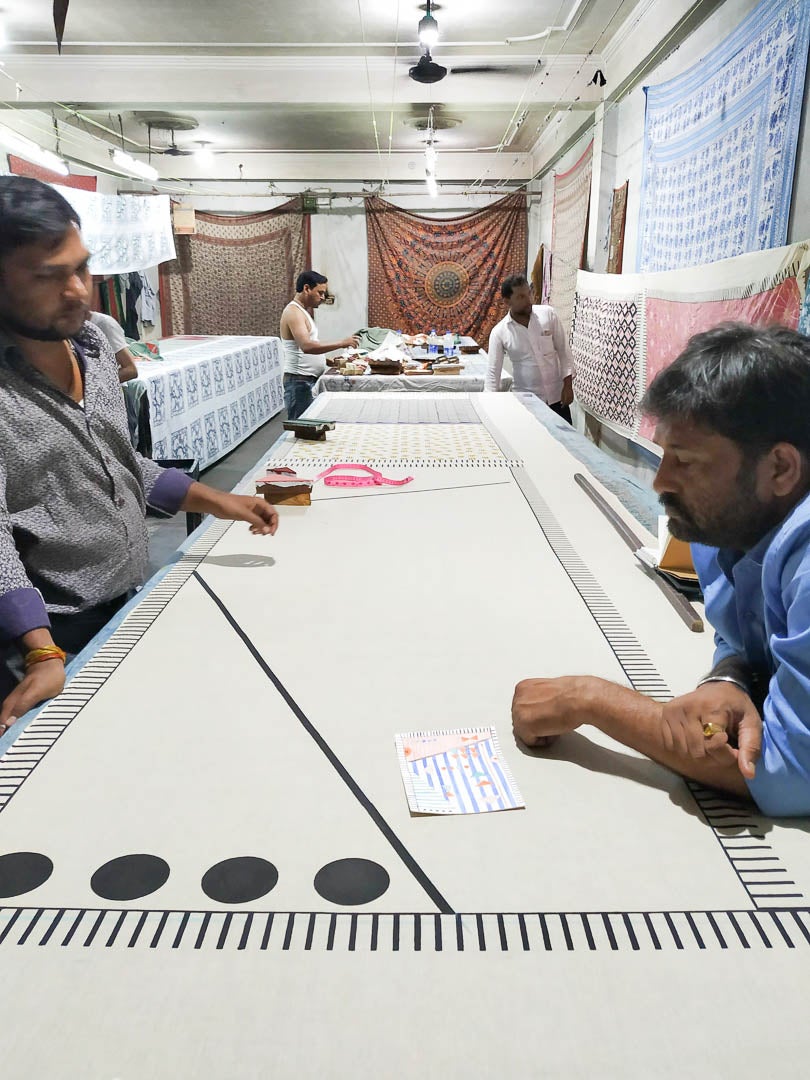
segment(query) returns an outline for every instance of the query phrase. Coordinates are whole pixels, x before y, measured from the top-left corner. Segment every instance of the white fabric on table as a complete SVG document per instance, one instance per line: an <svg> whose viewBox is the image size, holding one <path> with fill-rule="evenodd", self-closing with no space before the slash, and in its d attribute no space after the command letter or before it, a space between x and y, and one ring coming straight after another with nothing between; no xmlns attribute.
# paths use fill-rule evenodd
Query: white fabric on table
<svg viewBox="0 0 810 1080"><path fill-rule="evenodd" d="M145 382L150 406L150 419L154 459L196 458L202 469L219 459L283 408L280 340L276 338L224 336L200 339L177 338L160 341L159 347L165 361L137 361L138 377Z"/></svg>
<svg viewBox="0 0 810 1080"><path fill-rule="evenodd" d="M458 375L374 375L344 376L327 371L313 387L313 395L325 392L379 392L390 391L453 392L482 392L485 388L487 365L486 354L481 353L477 355L466 355L461 357L461 361L465 366ZM513 380L511 373L502 372L500 380L500 391L512 390Z"/></svg>

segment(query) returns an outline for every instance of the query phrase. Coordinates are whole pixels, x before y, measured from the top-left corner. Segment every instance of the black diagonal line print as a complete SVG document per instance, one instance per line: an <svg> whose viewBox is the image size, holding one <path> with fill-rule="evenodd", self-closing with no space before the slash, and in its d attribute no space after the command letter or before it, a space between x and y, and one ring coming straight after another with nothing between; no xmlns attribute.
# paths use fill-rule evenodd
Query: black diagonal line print
<svg viewBox="0 0 810 1080"><path fill-rule="evenodd" d="M452 915L452 908L374 805L345 767L320 733L308 718L258 651L222 601L196 570L194 576L219 609L296 717L391 846L409 871L441 912Z"/></svg>

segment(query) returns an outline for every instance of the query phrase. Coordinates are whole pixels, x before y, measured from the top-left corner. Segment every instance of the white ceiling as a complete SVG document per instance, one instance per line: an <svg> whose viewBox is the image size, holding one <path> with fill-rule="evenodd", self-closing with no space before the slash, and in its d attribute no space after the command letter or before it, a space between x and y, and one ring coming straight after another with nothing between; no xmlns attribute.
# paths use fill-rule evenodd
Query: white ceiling
<svg viewBox="0 0 810 1080"><path fill-rule="evenodd" d="M618 30L648 5L650 0L444 0L435 11L441 33L434 57L452 70L445 80L429 88L410 81L407 70L420 56L415 30L423 12L413 0L307 0L298 4L250 0L216 3L206 0L139 0L139 4L70 0L62 56L56 56L50 3L31 4L30 0L0 0L8 44L1 50L7 78L0 78L0 100L22 111L63 122L61 151L80 160L98 163L75 127L112 142L122 127L128 151L143 154L149 136L137 114L145 110L184 114L199 123L196 130L176 133L177 145L193 149L198 139L210 142L218 155L208 177L234 177L237 156L255 178L272 178L291 155L308 155L308 173L315 154L332 160L320 166L327 179L342 155L387 158L389 174L396 156L419 153L425 139L412 120L426 116L431 105L460 123L439 132L440 150L470 158L458 175L476 176L481 155L494 148L526 157L511 170L520 178L532 167L530 154L543 130L560 114L588 119L605 92L589 83ZM199 177L192 157L153 158L164 176ZM454 66L493 64L500 70L475 74L452 73ZM153 131L153 146L166 146L169 134ZM53 106L56 101L77 109L81 119Z"/></svg>

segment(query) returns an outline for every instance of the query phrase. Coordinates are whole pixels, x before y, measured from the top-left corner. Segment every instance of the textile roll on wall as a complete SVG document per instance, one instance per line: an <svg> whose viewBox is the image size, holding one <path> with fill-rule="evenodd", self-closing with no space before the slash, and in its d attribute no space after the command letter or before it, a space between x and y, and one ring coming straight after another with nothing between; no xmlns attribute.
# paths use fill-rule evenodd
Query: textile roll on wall
<svg viewBox="0 0 810 1080"><path fill-rule="evenodd" d="M512 273L526 273L527 249L527 202L524 193L515 193L485 209L454 218L442 219L409 213L377 198L367 200L369 300L369 324L410 332L451 329L470 336L485 346L492 328L506 313L499 293L501 281Z"/></svg>
<svg viewBox="0 0 810 1080"><path fill-rule="evenodd" d="M554 306L566 332L570 333L572 312L577 281L577 273L584 264L591 185L593 141L575 164L568 172L555 176L552 242L553 265L549 291L549 303Z"/></svg>
<svg viewBox="0 0 810 1080"><path fill-rule="evenodd" d="M293 296L296 276L310 265L310 219L304 214L300 197L267 212L227 216L198 212L196 216L196 234L176 236L177 259L160 266L160 290L164 334L278 336L281 311Z"/></svg>
<svg viewBox="0 0 810 1080"><path fill-rule="evenodd" d="M579 272L571 341L577 374L573 385L577 399L588 412L614 427L627 437L642 442L652 438L653 422L640 414L638 404L654 376L676 358L692 335L729 321L783 325L804 330L803 311L809 311L810 240L793 245L744 255L703 266L653 274L603 275Z"/></svg>
<svg viewBox="0 0 810 1080"><path fill-rule="evenodd" d="M706 263L786 243L810 32L810 3L806 0L764 0L727 39L688 71L660 86L647 88L637 267L639 271L664 271Z"/></svg>
<svg viewBox="0 0 810 1080"><path fill-rule="evenodd" d="M624 239L625 231L629 180L622 185L614 189L611 202L608 243L607 273L618 274L622 273Z"/></svg>

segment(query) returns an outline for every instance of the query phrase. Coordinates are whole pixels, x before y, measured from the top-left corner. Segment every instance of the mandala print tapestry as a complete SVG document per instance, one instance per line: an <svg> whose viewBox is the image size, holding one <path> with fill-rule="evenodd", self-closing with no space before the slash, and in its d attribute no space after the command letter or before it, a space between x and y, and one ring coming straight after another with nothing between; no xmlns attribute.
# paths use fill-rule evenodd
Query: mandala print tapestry
<svg viewBox="0 0 810 1080"><path fill-rule="evenodd" d="M624 237L626 221L627 201L629 182L627 181L621 186L613 190L611 205L608 246L607 273L618 274L622 273Z"/></svg>
<svg viewBox="0 0 810 1080"><path fill-rule="evenodd" d="M470 336L486 348L491 329L505 314L499 290L501 281L512 273L526 273L527 249L527 206L525 194L520 193L508 196L484 210L451 219L438 219L409 213L377 198L367 200L369 308L369 324L412 333L450 330Z"/></svg>
<svg viewBox="0 0 810 1080"><path fill-rule="evenodd" d="M786 241L810 32L810 3L806 0L764 0L725 42L688 71L661 86L645 88L647 94L637 268L641 271L662 271L703 264L749 252L781 245Z"/></svg>
<svg viewBox="0 0 810 1080"><path fill-rule="evenodd" d="M295 198L273 211L229 217L204 213L196 213L196 234L176 236L177 259L160 267L160 292L164 334L278 336L281 312L294 294L296 275L308 267L310 258L310 218L303 214L300 200Z"/></svg>
<svg viewBox="0 0 810 1080"><path fill-rule="evenodd" d="M637 403L640 391L642 326L643 307L641 295L616 293L612 290L603 292L604 276L580 272L572 322L571 348L576 370L575 387L577 399L583 407L597 417L630 432L637 430Z"/></svg>
<svg viewBox="0 0 810 1080"><path fill-rule="evenodd" d="M572 313L578 273L584 262L591 184L593 143L591 143L572 169L555 177L552 237L553 267L550 285L549 302L555 309L567 333L570 333Z"/></svg>

